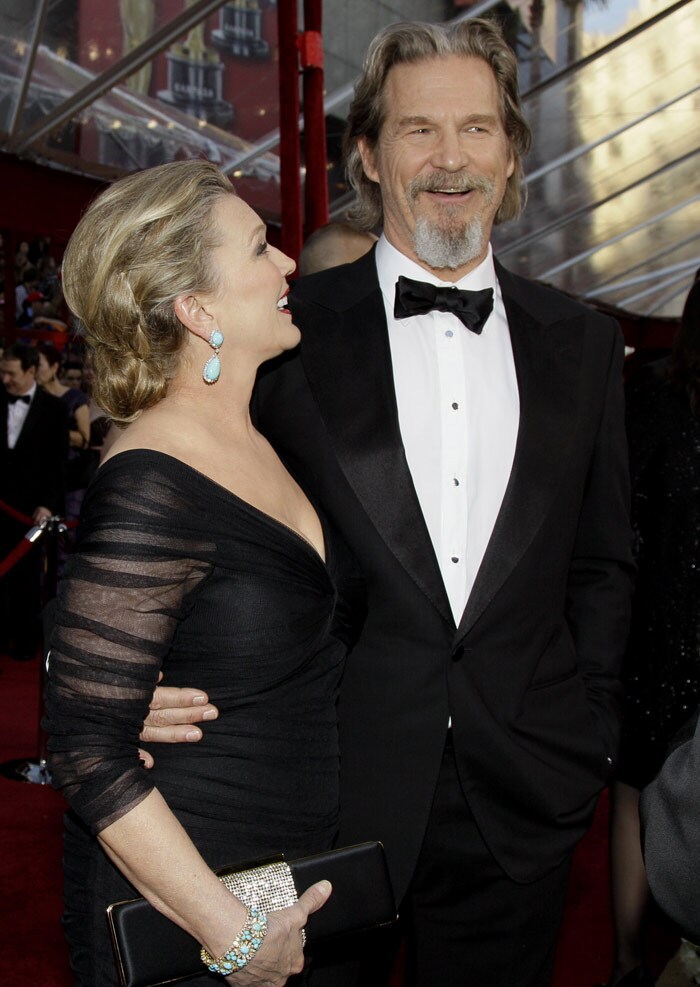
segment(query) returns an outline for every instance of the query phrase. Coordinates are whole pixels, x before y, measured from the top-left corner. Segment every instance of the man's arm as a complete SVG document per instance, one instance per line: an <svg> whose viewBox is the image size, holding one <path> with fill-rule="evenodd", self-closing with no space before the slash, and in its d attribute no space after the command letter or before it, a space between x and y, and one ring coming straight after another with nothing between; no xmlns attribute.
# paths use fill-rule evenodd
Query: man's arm
<svg viewBox="0 0 700 987"><path fill-rule="evenodd" d="M202 738L202 730L196 724L203 722L214 720L218 717L218 708L208 702L208 696L204 691L191 688L180 688L157 685L140 736L141 741L149 743L164 743L197 742ZM147 767L152 767L153 758L146 753L143 757Z"/></svg>
<svg viewBox="0 0 700 987"><path fill-rule="evenodd" d="M627 442L624 425L623 344L620 330L615 326L609 337L608 364L596 440L591 457L569 572L567 588L567 619L574 641L580 670L585 682L589 701L610 758L614 760L619 742L621 689L618 674L628 635L635 567L632 552L632 533L629 514L630 500ZM603 344L605 336L599 335L597 345Z"/></svg>

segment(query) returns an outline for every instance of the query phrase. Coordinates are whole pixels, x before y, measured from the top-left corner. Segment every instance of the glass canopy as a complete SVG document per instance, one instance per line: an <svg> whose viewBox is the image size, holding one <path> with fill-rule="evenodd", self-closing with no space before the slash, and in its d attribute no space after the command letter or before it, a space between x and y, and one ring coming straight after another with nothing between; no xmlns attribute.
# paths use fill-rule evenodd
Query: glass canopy
<svg viewBox="0 0 700 987"><path fill-rule="evenodd" d="M677 315L700 260L700 82L700 2L696 0L465 0L325 0L323 8L329 194L332 216L341 216L351 202L340 163L340 137L351 91L369 40L384 24L401 19L445 20L474 15L497 17L518 57L527 114L533 127L534 149L526 162L528 206L520 220L495 230L494 245L501 260L515 271L641 314ZM280 202L277 4L271 0L0 0L0 150L106 180L165 161L194 156L208 157L233 176L240 191L269 222L279 222Z"/></svg>

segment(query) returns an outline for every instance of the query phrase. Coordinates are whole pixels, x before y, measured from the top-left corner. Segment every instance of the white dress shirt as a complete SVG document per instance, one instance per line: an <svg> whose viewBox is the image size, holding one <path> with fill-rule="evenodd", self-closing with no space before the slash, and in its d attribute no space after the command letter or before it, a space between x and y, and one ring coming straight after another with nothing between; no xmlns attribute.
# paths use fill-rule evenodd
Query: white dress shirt
<svg viewBox="0 0 700 987"><path fill-rule="evenodd" d="M21 400L17 400L12 403L8 403L7 412L7 440L8 448L13 449L17 443L36 391L37 386L35 382L25 396L30 396L30 403L28 404Z"/></svg>
<svg viewBox="0 0 700 987"><path fill-rule="evenodd" d="M399 252L382 235L377 246L376 257L380 285L385 304L400 429L411 475L436 555L456 625L460 621L494 527L512 469L519 423L519 394L505 309L496 277L491 248L482 264L455 284L461 289L478 290L490 287L494 289L494 307L480 335L470 332L453 313L431 312L401 320L393 318L395 287L399 275L437 285L447 284Z"/></svg>

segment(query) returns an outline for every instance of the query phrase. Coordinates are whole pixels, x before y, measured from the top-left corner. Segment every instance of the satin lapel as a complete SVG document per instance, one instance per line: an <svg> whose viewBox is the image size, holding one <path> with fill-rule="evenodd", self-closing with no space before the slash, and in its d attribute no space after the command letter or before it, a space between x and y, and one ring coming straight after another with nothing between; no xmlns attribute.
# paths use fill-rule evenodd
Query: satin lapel
<svg viewBox="0 0 700 987"><path fill-rule="evenodd" d="M557 331L557 322L544 325L536 319L528 308L525 292L506 294L512 283L507 273L498 269L509 324L520 400L520 420L513 467L500 512L457 632L457 638L464 636L473 626L520 560L535 536L546 515L554 497L575 426L579 396L579 352L583 336L583 318L566 319L567 332Z"/></svg>
<svg viewBox="0 0 700 987"><path fill-rule="evenodd" d="M301 350L306 375L332 441L339 464L375 528L395 557L444 618L454 624L438 565L408 467L400 433L389 346L382 298L373 264L366 272L365 289L358 290L356 280L352 303L344 304L341 290L336 311L328 312L323 333L305 333Z"/></svg>

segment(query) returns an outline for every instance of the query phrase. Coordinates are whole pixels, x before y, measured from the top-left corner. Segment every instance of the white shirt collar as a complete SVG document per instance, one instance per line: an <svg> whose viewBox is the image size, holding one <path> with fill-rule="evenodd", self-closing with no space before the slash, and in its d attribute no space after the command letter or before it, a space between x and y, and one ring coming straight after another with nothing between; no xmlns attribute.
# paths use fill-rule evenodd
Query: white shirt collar
<svg viewBox="0 0 700 987"><path fill-rule="evenodd" d="M25 402L19 401L13 402L13 406L22 405L27 409L34 399L35 394L38 386L36 380L32 385L28 391L16 396L19 400L19 398L30 397L29 405Z"/></svg>

